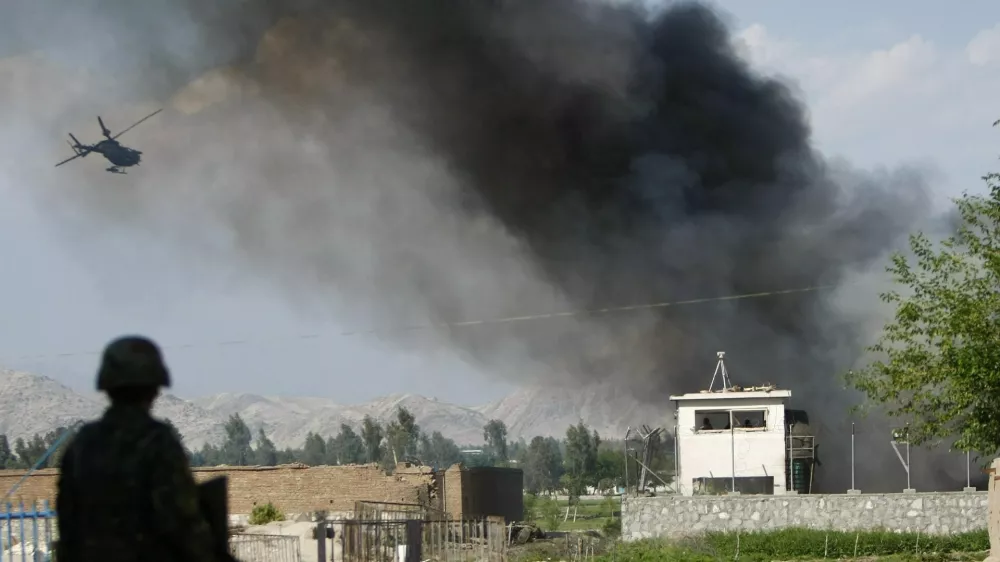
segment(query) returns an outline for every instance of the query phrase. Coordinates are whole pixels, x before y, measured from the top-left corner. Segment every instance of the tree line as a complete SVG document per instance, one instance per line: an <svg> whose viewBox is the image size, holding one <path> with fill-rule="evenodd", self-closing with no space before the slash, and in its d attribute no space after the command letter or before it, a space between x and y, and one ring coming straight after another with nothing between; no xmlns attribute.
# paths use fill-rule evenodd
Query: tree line
<svg viewBox="0 0 1000 562"><path fill-rule="evenodd" d="M231 415L223 425L224 437L219 444L204 444L199 450L187 450L191 466L274 466L299 462L309 466L375 463L390 472L399 461L445 469L458 462L470 467L492 466L522 468L524 476L525 491L533 494L563 492L575 497L592 491L605 492L624 485L623 475L625 462L624 443L620 440L606 440L582 422L568 428L563 439L537 436L529 440L509 441L507 426L501 420L490 420L483 428L483 444L462 446L437 431L429 433L422 430L409 410L401 406L386 424L368 415L362 420L359 431L347 424L341 424L336 435L325 435L309 432L301 447L278 449L262 427L254 433L238 413ZM11 445L6 435L0 434L0 468L25 469L32 468L68 428L60 427L28 439L18 438ZM667 443L660 443L649 467L667 481L673 469L672 447ZM41 464L40 468L59 467L63 444ZM172 422L166 418L166 422L180 436Z"/></svg>
<svg viewBox="0 0 1000 562"><path fill-rule="evenodd" d="M393 419L384 424L370 415L363 418L359 432L347 424L341 424L336 435L323 435L313 432L307 434L301 447L278 449L262 427L255 434L238 414L231 415L223 426L224 436L220 444L206 444L200 449L189 453L192 466L216 466L220 465L241 466L273 466L281 464L300 463L311 466L376 463L391 471L398 462L411 462L444 468L458 462L475 461L470 454L464 454L457 444L436 431L429 434L421 430L412 413L404 408L400 408Z"/></svg>
<svg viewBox="0 0 1000 562"><path fill-rule="evenodd" d="M225 424L223 441L218 444L205 444L200 450L189 452L192 466L273 466L298 462L309 466L377 463L390 472L400 461L443 469L460 462L469 467L489 466L522 468L524 474L525 490L533 494L563 492L575 497L593 491L609 491L624 485L625 452L623 440L603 440L598 433L582 422L569 427L563 439L539 436L526 440L509 441L507 426L501 420L490 420L483 428L483 445L460 446L437 431L428 434L422 430L409 410L401 407L387 424L369 416L364 417L359 432L347 424L341 424L338 433L331 435L308 432L301 447L278 449L262 427L255 434L238 414L231 415ZM667 481L673 469L672 446L660 442L650 468Z"/></svg>
<svg viewBox="0 0 1000 562"><path fill-rule="evenodd" d="M0 434L0 469L28 469L34 467L47 451L55 445L59 438L68 430L68 426L62 426L44 433L37 433L29 439L19 437L11 443L6 434ZM58 467L65 441L39 465L39 468L51 468Z"/></svg>

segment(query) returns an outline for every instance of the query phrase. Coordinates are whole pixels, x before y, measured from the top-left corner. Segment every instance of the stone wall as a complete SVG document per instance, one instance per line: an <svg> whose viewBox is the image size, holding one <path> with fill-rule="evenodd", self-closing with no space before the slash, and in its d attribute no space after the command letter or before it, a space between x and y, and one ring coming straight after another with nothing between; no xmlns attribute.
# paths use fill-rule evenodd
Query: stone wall
<svg viewBox="0 0 1000 562"><path fill-rule="evenodd" d="M660 537L674 538L706 531L765 530L793 527L805 527L846 531L884 528L888 530L929 534L944 534L982 529L987 527L987 492L945 492L939 493L836 495L730 496L670 496L626 498L622 508L622 532L625 540Z"/></svg>

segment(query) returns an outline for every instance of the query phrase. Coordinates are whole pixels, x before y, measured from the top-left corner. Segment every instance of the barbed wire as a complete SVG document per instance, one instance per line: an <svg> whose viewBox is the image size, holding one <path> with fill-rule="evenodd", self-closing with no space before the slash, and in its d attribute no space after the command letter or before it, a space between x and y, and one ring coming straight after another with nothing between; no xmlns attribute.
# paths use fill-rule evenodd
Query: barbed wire
<svg viewBox="0 0 1000 562"><path fill-rule="evenodd" d="M489 325L510 324L560 318L584 316L593 316L653 309L770 297L827 290L860 284L860 282L834 285L822 285L809 287L701 298L589 309L585 309L482 319L397 326L360 330L356 329L325 333L316 333L260 338L236 339L161 345L162 350L182 350L186 349L254 345L284 341L294 341L311 340L329 337L344 337L362 335L374 335L398 332L456 328L466 328ZM84 351L58 352L24 355L0 355L0 361L6 362L54 359L100 355L103 350L86 350Z"/></svg>

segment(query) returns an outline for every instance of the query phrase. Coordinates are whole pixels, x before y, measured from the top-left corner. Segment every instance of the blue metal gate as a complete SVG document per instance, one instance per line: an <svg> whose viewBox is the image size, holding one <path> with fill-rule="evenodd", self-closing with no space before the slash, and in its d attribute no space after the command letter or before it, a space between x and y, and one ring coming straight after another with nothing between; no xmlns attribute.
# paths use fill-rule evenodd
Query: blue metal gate
<svg viewBox="0 0 1000 562"><path fill-rule="evenodd" d="M44 562L51 559L51 546L55 538L55 524L56 512L50 509L48 501L44 501L40 510L36 504L27 509L22 501L16 510L11 503L6 503L6 510L0 513L0 562Z"/></svg>

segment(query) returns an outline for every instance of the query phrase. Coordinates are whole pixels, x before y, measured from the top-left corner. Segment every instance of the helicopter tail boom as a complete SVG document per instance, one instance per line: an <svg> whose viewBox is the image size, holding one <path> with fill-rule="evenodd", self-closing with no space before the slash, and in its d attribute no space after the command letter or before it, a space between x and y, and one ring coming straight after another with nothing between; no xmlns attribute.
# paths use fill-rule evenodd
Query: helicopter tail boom
<svg viewBox="0 0 1000 562"><path fill-rule="evenodd" d="M73 142L67 141L74 150L76 152L79 154L83 151L84 147L79 141L72 133L68 133Z"/></svg>
<svg viewBox="0 0 1000 562"><path fill-rule="evenodd" d="M56 164L56 167L60 166L77 158L86 156L94 150L91 147L81 144L77 138L72 133L68 133L73 142L67 141L67 143L74 150L75 155Z"/></svg>

